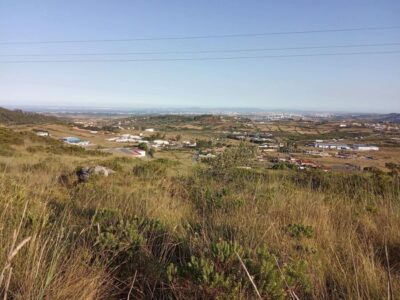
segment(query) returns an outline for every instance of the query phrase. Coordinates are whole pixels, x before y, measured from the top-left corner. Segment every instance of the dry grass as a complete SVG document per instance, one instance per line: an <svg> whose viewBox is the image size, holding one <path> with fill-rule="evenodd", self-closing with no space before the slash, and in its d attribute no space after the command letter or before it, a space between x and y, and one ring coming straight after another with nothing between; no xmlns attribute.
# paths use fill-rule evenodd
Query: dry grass
<svg viewBox="0 0 400 300"><path fill-rule="evenodd" d="M322 174L320 179L327 187L316 188L304 181L296 181L297 172L240 170L231 171L219 177L193 169L189 163L177 164L161 161L156 163L167 164L167 172L152 176L132 173L132 168L138 161L122 161L117 173L108 178L94 177L87 183L69 187L58 184L58 176L90 161L109 163L109 158L58 156L36 153L32 157L22 151L22 157L2 158L7 167L0 179L0 267L3 275L0 281L0 293L12 299L86 299L157 298L224 298L256 298L255 285L263 298L364 299L396 298L400 298L400 211L398 178L386 178L382 192L376 193L377 187L344 178L342 180ZM271 283L283 274L285 281L278 292L270 287L262 289L261 273L253 266L258 263L255 252L265 246L273 257L270 276ZM210 254L223 241L238 244L234 257L221 259ZM213 263L214 267L208 280L197 277L197 272L206 272L207 266L194 270L191 256ZM305 269L291 270L298 262L305 262ZM310 284L308 288L304 285L304 277ZM247 272L255 279L251 284Z"/></svg>

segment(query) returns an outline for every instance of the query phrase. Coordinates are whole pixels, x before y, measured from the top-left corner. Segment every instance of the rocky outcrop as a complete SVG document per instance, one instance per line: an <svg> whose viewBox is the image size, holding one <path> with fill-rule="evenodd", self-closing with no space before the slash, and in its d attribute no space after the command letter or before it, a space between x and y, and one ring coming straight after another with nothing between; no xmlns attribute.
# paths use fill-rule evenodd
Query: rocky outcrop
<svg viewBox="0 0 400 300"><path fill-rule="evenodd" d="M116 172L111 169L103 166L98 165L94 167L89 167L87 166L79 168L76 172L76 174L78 178L78 182L87 182L92 174L99 175L106 177Z"/></svg>

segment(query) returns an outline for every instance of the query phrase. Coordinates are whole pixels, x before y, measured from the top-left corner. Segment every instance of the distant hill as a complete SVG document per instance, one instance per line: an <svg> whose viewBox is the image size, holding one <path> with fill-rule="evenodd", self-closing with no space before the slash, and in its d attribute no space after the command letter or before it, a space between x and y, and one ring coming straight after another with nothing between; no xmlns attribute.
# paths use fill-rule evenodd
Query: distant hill
<svg viewBox="0 0 400 300"><path fill-rule="evenodd" d="M400 123L400 113L391 113L387 114L373 114L360 116L360 118L366 119L372 121L379 122L383 122Z"/></svg>
<svg viewBox="0 0 400 300"><path fill-rule="evenodd" d="M62 119L37 113L25 112L21 110L10 110L0 107L0 123L11 125L12 124L32 124L55 123L62 123L63 121Z"/></svg>
<svg viewBox="0 0 400 300"><path fill-rule="evenodd" d="M400 123L400 113L379 114L368 114L365 113L361 114L347 114L337 115L333 117L337 120L345 120L350 118L353 119L369 121L376 122L385 122L396 123Z"/></svg>
<svg viewBox="0 0 400 300"><path fill-rule="evenodd" d="M393 113L389 114L382 116L381 120L386 122L399 123L400 123L400 113Z"/></svg>

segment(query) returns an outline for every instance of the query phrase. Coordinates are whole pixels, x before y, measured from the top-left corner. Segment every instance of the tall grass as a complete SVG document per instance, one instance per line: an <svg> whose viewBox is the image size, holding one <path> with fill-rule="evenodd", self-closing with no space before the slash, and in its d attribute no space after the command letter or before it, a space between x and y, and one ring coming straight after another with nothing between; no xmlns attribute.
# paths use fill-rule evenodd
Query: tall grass
<svg viewBox="0 0 400 300"><path fill-rule="evenodd" d="M245 149L236 149L223 161L194 167L188 172L179 172L183 165L166 160L154 160L147 162L96 157L89 160L85 158L49 159L38 151L38 161L15 159L2 172L0 183L0 271L5 270L0 286L1 293L11 299L139 299L145 298L210 299L218 298L315 299L396 299L400 297L400 230L399 177L382 174L363 174L355 175L237 168L249 164L250 160L244 159ZM72 181L75 166L91 163L101 164L103 158L105 165L116 166L117 173L107 178L92 176L86 184L60 185L58 178L62 173L70 174Z"/></svg>

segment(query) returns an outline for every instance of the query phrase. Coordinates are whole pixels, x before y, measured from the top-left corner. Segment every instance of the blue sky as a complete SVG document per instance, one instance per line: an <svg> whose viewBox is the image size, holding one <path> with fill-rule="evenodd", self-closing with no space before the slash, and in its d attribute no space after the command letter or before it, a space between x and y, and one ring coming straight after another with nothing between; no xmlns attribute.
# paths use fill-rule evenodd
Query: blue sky
<svg viewBox="0 0 400 300"><path fill-rule="evenodd" d="M98 63L0 63L0 106L30 106L34 105L69 106L145 107L150 106L257 107L271 109L321 110L371 112L400 112L400 53L345 56L291 57L237 60L205 61L102 62ZM139 41L123 42L43 44L1 44L1 42L112 39L254 33L400 25L400 1L371 1L367 0L337 1L205 1L187 0L183 1L79 0L0 0L0 61L21 60L49 60L58 58L39 57L11 57L3 55L28 54L172 51L268 48L385 43L400 43L400 30L341 32L214 39ZM172 54L116 56L105 56L100 58L118 59L214 57L250 55L274 55L371 51L395 51L400 49L399 45L367 48L288 50L254 53ZM100 59L96 57L62 57L57 59Z"/></svg>

